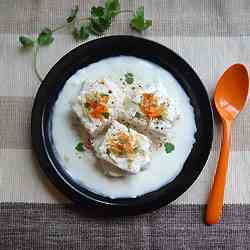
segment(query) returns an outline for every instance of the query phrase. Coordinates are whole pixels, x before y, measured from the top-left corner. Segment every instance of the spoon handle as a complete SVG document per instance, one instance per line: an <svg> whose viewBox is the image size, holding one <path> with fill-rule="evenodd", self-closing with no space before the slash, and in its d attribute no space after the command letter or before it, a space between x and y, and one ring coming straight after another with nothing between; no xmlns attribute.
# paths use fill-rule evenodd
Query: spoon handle
<svg viewBox="0 0 250 250"><path fill-rule="evenodd" d="M231 121L229 120L223 120L223 138L222 142L220 155L219 159L212 189L209 198L206 211L206 223L209 224L215 224L219 222L222 212L224 196L224 191L226 180L228 164L231 140Z"/></svg>

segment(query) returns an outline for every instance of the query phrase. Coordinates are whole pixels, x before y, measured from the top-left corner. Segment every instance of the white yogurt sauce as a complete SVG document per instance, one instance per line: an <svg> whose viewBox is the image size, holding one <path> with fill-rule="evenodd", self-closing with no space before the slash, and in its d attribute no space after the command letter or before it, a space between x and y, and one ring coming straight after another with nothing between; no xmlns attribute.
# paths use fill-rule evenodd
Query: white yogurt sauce
<svg viewBox="0 0 250 250"><path fill-rule="evenodd" d="M136 197L158 189L173 180L179 173L192 148L195 141L194 135L196 130L193 108L190 103L189 98L173 76L168 72L159 66L148 61L133 57L125 56L119 56L105 59L90 65L76 72L66 83L59 96L54 108L52 122L52 133L55 147L63 167L67 172L77 183L98 194L112 198L121 198ZM94 81L100 79L110 79L120 84L120 78L128 72L133 73L137 80L144 84L157 84L161 91L167 92L167 95L175 99L178 103L178 109L180 113L180 118L173 128L171 141L175 146L175 150L168 154L161 148L160 150L153 152L150 166L145 170L135 175L118 178L114 178L105 176L98 166L98 161L94 155L88 151L80 153L75 150L75 146L82 140L80 133L75 128L72 124L77 122L75 116L72 111L71 103L78 95L83 82Z"/></svg>

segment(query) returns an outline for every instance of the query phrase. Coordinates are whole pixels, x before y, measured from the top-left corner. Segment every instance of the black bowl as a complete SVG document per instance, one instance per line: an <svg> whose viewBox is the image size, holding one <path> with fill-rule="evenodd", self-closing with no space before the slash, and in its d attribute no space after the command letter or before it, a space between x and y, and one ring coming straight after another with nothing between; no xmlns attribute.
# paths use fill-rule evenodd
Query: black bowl
<svg viewBox="0 0 250 250"><path fill-rule="evenodd" d="M179 56L169 49L153 41L131 36L111 36L94 40L86 43L72 50L59 60L46 76L38 91L34 104L32 112L32 122L31 127L33 147L42 168L48 176L62 192L74 201L88 207L94 207L103 210L107 210L115 214L136 214L156 209L173 201L187 190L194 182L201 172L208 158L211 148L213 133L213 120L212 111L207 93L201 81L192 68ZM182 170L179 174L173 181L161 188L155 191L136 198L116 199L111 199L91 192L75 182L64 170L60 164L52 147L51 126L51 119L53 107L57 99L60 92L68 78L78 70L102 59L119 55L127 55L134 56L148 60L159 65L171 73L175 77L189 97L194 108L197 129L196 140L191 152L186 161Z"/></svg>

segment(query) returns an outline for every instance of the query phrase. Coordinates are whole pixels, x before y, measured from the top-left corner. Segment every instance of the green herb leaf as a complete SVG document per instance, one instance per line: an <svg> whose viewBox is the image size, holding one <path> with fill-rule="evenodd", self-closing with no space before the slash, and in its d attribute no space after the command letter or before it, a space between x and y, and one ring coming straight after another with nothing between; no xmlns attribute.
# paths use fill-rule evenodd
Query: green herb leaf
<svg viewBox="0 0 250 250"><path fill-rule="evenodd" d="M175 148L175 146L171 143L165 143L164 146L166 154L167 153L171 153Z"/></svg>
<svg viewBox="0 0 250 250"><path fill-rule="evenodd" d="M86 25L82 25L80 28L79 34L80 36L79 35L80 40L83 40L81 41L88 39L89 35L89 31L87 26Z"/></svg>
<svg viewBox="0 0 250 250"><path fill-rule="evenodd" d="M108 0L105 2L105 6L104 8L100 6L94 7L91 8L91 14L89 26L89 29L93 34L98 35L102 34L104 32L109 28L111 24L112 18L118 14L119 14L120 8L120 4L119 0Z"/></svg>
<svg viewBox="0 0 250 250"><path fill-rule="evenodd" d="M108 94L102 93L99 95L104 96L110 96Z"/></svg>
<svg viewBox="0 0 250 250"><path fill-rule="evenodd" d="M111 25L113 18L123 11L121 11L120 0L105 0L104 6L93 6L91 9L91 15L87 17L82 17L77 21L77 16L79 12L79 6L77 5L71 9L71 13L66 19L67 23L52 29L46 28L43 29L36 40L34 40L26 36L20 36L19 41L24 48L31 48L36 44L40 46L46 45L50 45L54 40L53 34L57 31L68 27L70 31L76 40L86 40L91 33L98 36L103 34ZM130 22L131 28L139 32L143 31L152 25L152 20L144 20L144 7L139 7L135 12L133 17ZM42 78L38 73L36 63L37 65L37 54L38 50L36 50L34 63L35 67L35 73L41 82ZM128 77L127 84L133 84L133 77ZM81 26L77 26L79 22L85 20L85 25ZM121 84L125 85L127 83L125 81Z"/></svg>
<svg viewBox="0 0 250 250"><path fill-rule="evenodd" d="M81 142L77 144L75 148L78 152L84 152L85 150L84 145L83 147L83 142L82 144Z"/></svg>
<svg viewBox="0 0 250 250"><path fill-rule="evenodd" d="M152 20L145 20L144 26L144 30L148 29L151 25L152 27Z"/></svg>
<svg viewBox="0 0 250 250"><path fill-rule="evenodd" d="M105 5L105 15L108 16L113 17L117 15L118 13L119 15L120 9L120 4L119 0L106 0Z"/></svg>
<svg viewBox="0 0 250 250"><path fill-rule="evenodd" d="M106 31L110 26L111 24L111 17L108 17L103 16L99 17L91 17L90 20L89 28L92 33L96 35L99 35Z"/></svg>
<svg viewBox="0 0 250 250"><path fill-rule="evenodd" d="M102 114L104 118L109 119L109 115L111 115L107 112L103 112Z"/></svg>
<svg viewBox="0 0 250 250"><path fill-rule="evenodd" d="M104 8L100 6L96 7L94 5L91 9L91 15L94 16L99 17L104 15Z"/></svg>
<svg viewBox="0 0 250 250"><path fill-rule="evenodd" d="M82 25L79 30L75 27L74 28L72 33L75 39L78 41L80 40L83 41L87 39L88 39L89 35L90 35L88 27L86 25Z"/></svg>
<svg viewBox="0 0 250 250"><path fill-rule="evenodd" d="M20 36L19 38L19 42L21 43L24 48L30 48L34 46L34 40L28 37L24 36Z"/></svg>
<svg viewBox="0 0 250 250"><path fill-rule="evenodd" d="M39 45L47 45L51 44L54 40L53 36L51 35L53 34L52 30L48 28L44 28L39 35L37 40Z"/></svg>
<svg viewBox="0 0 250 250"><path fill-rule="evenodd" d="M132 73L126 73L125 76L125 80L127 83L128 84L132 84L134 81L134 77Z"/></svg>
<svg viewBox="0 0 250 250"><path fill-rule="evenodd" d="M145 20L144 15L144 7L139 7L136 11L133 17L130 22L130 24L131 28L138 32L141 32L145 30L151 26L152 24L152 20Z"/></svg>
<svg viewBox="0 0 250 250"><path fill-rule="evenodd" d="M70 23L74 21L75 20L79 10L79 6L77 4L74 9L73 7L71 10L71 13L69 17L66 19L68 24L69 23Z"/></svg>
<svg viewBox="0 0 250 250"><path fill-rule="evenodd" d="M129 72L125 74L126 77L130 77L133 78L133 74Z"/></svg>

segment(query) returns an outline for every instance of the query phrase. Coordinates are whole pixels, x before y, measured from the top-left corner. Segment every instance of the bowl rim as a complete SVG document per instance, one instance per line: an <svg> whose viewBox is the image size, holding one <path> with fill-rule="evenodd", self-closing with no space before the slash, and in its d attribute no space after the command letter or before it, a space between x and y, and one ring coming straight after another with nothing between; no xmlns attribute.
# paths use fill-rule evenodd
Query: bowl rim
<svg viewBox="0 0 250 250"><path fill-rule="evenodd" d="M95 208L105 210L113 215L123 215L143 213L151 211L161 207L173 201L189 189L199 176L204 168L211 151L213 136L213 129L214 125L213 120L213 112L207 91L197 74L185 60L170 49L161 44L151 40L139 37L126 35L113 35L95 39L94 39L78 46L68 52L58 60L56 64L49 71L40 86L38 90L33 104L31 120L31 129L32 145L41 167L45 173L58 189L64 193L71 199L76 202L87 207ZM79 190L79 185L75 185L73 180L68 179L67 175L61 171L55 163L47 144L46 133L46 129L45 127L48 122L48 113L49 105L47 105L50 98L46 98L47 94L52 90L51 79L56 76L58 69L59 69L68 64L72 57L80 51L92 46L93 43L112 42L115 40L122 40L127 39L146 44L158 47L169 53L174 57L177 58L179 62L197 82L204 98L205 105L208 111L208 120L209 122L207 132L208 136L207 141L207 152L204 152L203 160L198 171L192 174L189 180L183 184L181 188L176 190L176 192L167 198L163 196L164 192L162 192L154 198L146 198L147 202L143 202L137 203L136 200L144 198L158 192L168 184L157 190L135 198L113 199L98 195L85 189ZM65 80L61 85L63 86L67 80ZM175 179L181 174L182 170L181 171ZM121 202L125 200L128 202Z"/></svg>

